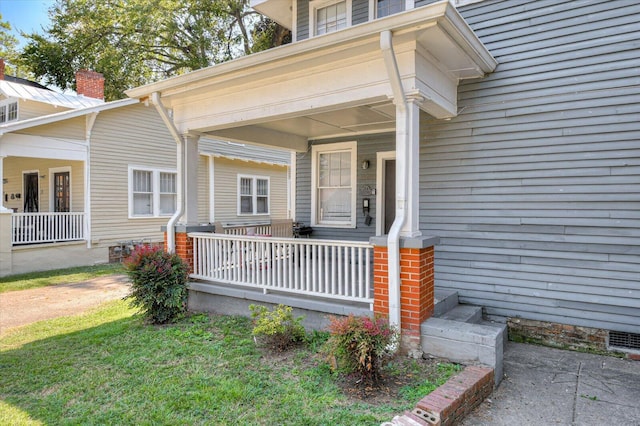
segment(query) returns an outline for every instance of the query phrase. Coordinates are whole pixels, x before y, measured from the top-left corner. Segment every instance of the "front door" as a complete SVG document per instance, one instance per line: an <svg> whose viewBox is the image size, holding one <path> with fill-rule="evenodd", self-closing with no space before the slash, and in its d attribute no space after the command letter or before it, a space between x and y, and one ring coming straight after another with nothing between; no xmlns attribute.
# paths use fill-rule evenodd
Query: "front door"
<svg viewBox="0 0 640 426"><path fill-rule="evenodd" d="M66 172L57 172L53 174L54 182L54 212L70 212L70 174L67 170Z"/></svg>
<svg viewBox="0 0 640 426"><path fill-rule="evenodd" d="M23 208L25 213L30 212L39 212L39 201L38 197L39 193L39 177L38 172L23 173L23 189L24 203Z"/></svg>

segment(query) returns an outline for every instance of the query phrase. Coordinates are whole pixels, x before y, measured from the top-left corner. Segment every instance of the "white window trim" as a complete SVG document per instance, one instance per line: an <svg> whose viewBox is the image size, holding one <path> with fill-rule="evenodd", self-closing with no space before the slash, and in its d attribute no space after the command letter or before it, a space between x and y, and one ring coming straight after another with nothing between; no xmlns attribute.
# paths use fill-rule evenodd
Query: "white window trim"
<svg viewBox="0 0 640 426"><path fill-rule="evenodd" d="M269 176L263 176L242 174L238 174L237 177L237 216L269 216L271 211L271 185ZM252 197L253 213L241 213L241 196L240 192L241 188L241 184L240 183L242 178L252 179ZM257 205L257 180L266 180L268 185L267 204L267 213L256 213Z"/></svg>
<svg viewBox="0 0 640 426"><path fill-rule="evenodd" d="M169 217L173 215L173 213L160 214L160 173L168 173L177 174L177 169L165 169L142 166L128 165L128 219L144 219L164 217ZM134 214L133 189L133 170L151 172L152 174L152 198L153 202L152 209L152 214L148 215L138 215Z"/></svg>
<svg viewBox="0 0 640 426"><path fill-rule="evenodd" d="M49 211L52 212L54 211L55 188L54 187L54 173L69 172L69 211L73 213L73 187L72 183L73 179L72 170L71 166L63 166L65 167L49 168Z"/></svg>
<svg viewBox="0 0 640 426"><path fill-rule="evenodd" d="M17 121L19 120L20 112L20 106L17 98L9 98L4 100L0 101L0 108L6 108L6 112L5 113L7 118L4 122L0 122L0 124L3 124ZM17 108L16 113L16 118L12 120L8 120L8 105L12 104L15 103Z"/></svg>
<svg viewBox="0 0 640 426"><path fill-rule="evenodd" d="M340 2L345 1L346 3L346 26L347 28L352 26L352 0L311 0L309 3L309 37L315 37L316 35L317 10Z"/></svg>
<svg viewBox="0 0 640 426"><path fill-rule="evenodd" d="M357 176L357 141L350 141L348 142L332 143L328 144L312 145L311 184L311 226L331 228L356 228ZM349 222L337 223L320 223L317 216L318 194L318 159L320 153L336 152L339 151L351 151L351 217Z"/></svg>

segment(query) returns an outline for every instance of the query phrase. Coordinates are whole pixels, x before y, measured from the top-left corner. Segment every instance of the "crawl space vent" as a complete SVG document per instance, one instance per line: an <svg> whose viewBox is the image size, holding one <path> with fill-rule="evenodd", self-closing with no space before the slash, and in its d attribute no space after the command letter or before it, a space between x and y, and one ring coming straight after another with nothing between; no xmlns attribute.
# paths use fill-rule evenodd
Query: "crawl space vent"
<svg viewBox="0 0 640 426"><path fill-rule="evenodd" d="M609 334L609 346L613 348L625 349L627 350L640 351L640 334L630 333L626 332L610 331Z"/></svg>

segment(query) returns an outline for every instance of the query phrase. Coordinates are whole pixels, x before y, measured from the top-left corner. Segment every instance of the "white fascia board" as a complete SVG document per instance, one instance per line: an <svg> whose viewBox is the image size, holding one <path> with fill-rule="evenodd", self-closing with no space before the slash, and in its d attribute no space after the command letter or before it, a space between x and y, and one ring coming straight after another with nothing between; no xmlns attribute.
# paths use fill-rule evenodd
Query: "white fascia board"
<svg viewBox="0 0 640 426"><path fill-rule="evenodd" d="M0 135L6 134L12 132L43 125L51 124L57 122L83 116L93 113L104 111L138 103L141 101L133 98L128 98L121 100L115 101L91 107L66 111L59 113L42 116L20 121L4 125L0 125Z"/></svg>
<svg viewBox="0 0 640 426"><path fill-rule="evenodd" d="M330 50L345 44L372 39L378 40L381 31L390 30L396 35L419 31L434 25L443 25L447 28L462 26L463 28L455 32L455 39L473 47L474 56L481 58L480 67L484 73L493 71L497 63L471 30L452 4L446 0L379 19L321 36L314 37L287 45L256 53L206 68L126 91L127 95L133 98L144 98L155 92L160 92L164 97L192 91L209 85L212 80L225 80L234 79L233 73L246 76L249 68L262 66L261 72L270 66L279 69L288 62L295 63L299 55L307 55L324 50ZM463 37L471 37L466 42Z"/></svg>
<svg viewBox="0 0 640 426"><path fill-rule="evenodd" d="M87 161L87 145L85 141L68 139L52 138L32 135L12 134L6 134L1 137L0 142L0 156L12 156L66 160Z"/></svg>

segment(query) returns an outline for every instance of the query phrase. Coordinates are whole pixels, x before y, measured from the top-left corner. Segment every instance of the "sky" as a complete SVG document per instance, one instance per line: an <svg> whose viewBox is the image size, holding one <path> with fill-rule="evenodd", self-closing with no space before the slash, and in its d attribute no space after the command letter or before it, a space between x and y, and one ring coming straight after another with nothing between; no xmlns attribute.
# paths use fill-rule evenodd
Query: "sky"
<svg viewBox="0 0 640 426"><path fill-rule="evenodd" d="M50 23L47 12L49 8L56 0L0 0L0 13L2 16L2 21L9 22L13 30L14 35L23 43L19 36L19 30L27 33L36 32L43 33L41 26L46 26Z"/></svg>

